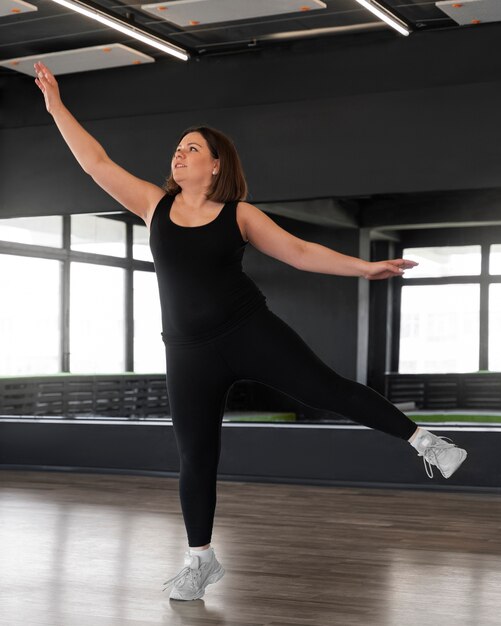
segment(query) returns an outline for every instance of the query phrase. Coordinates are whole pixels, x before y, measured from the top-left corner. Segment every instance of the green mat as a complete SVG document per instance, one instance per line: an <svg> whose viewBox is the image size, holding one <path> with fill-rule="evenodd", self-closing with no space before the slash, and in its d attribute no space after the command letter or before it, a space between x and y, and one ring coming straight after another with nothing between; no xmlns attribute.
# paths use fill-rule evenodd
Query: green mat
<svg viewBox="0 0 501 626"><path fill-rule="evenodd" d="M407 416L416 422L428 422L432 423L443 422L462 422L485 423L501 423L501 414L497 415L496 414L458 413L435 413L431 414L419 413L406 413Z"/></svg>
<svg viewBox="0 0 501 626"><path fill-rule="evenodd" d="M226 422L230 421L231 422L291 422L296 421L296 413L270 413L262 412L264 413L246 412L226 412L222 421Z"/></svg>

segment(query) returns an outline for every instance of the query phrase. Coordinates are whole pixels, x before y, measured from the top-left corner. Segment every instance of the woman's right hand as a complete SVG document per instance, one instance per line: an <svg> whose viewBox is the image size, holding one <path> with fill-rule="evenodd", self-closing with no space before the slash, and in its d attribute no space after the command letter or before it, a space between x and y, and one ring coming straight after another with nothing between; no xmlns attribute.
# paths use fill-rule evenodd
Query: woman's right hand
<svg viewBox="0 0 501 626"><path fill-rule="evenodd" d="M37 75L35 81L37 85L43 93L47 110L48 112L52 114L56 107L62 104L62 103L57 82L54 76L46 66L41 61L34 64Z"/></svg>

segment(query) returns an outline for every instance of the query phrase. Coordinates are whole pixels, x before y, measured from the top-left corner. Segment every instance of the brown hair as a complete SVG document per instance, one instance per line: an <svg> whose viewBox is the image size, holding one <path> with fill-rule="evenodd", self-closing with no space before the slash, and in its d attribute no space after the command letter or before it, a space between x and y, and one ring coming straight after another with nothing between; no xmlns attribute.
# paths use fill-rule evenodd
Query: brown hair
<svg viewBox="0 0 501 626"><path fill-rule="evenodd" d="M248 187L238 153L231 139L222 132L207 126L185 128L179 139L177 146L189 132L198 132L203 136L209 147L212 157L220 160L218 174L212 177L212 182L207 193L207 199L218 202L226 202L247 199ZM181 187L173 180L172 171L161 187L170 195L175 195L181 191Z"/></svg>

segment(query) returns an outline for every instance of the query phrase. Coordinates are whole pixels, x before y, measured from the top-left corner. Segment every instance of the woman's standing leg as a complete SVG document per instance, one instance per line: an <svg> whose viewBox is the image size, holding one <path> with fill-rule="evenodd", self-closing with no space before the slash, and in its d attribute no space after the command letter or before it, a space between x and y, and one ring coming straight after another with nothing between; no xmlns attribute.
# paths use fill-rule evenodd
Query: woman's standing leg
<svg viewBox="0 0 501 626"><path fill-rule="evenodd" d="M167 346L167 386L173 424L180 460L179 491L183 516L188 538L189 550L185 552L184 566L178 574L165 582L164 590L172 586L169 598L179 600L194 600L203 597L207 585L216 582L226 573L210 545L217 497L217 469L220 455L222 421L227 391L234 380L226 364L211 343L203 345L189 346Z"/></svg>
<svg viewBox="0 0 501 626"><path fill-rule="evenodd" d="M232 376L223 360L210 344L187 346L167 346L167 389L173 424L180 460L179 491L183 515L190 547L201 547L210 543L217 497L216 493L217 471L220 454L222 420L227 392L233 381Z"/></svg>

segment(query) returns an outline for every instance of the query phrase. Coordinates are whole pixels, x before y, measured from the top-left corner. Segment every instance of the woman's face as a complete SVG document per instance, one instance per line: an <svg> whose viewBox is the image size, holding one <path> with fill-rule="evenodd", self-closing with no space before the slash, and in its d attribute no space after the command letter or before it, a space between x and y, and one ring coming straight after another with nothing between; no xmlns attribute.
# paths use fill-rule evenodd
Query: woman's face
<svg viewBox="0 0 501 626"><path fill-rule="evenodd" d="M213 172L217 173L219 169L219 159L214 159L211 154L209 146L203 136L197 132L191 132L184 136L177 147L172 158L171 167L172 175L176 183L182 187L184 183L195 183L199 185L208 186L212 183L213 177Z"/></svg>

